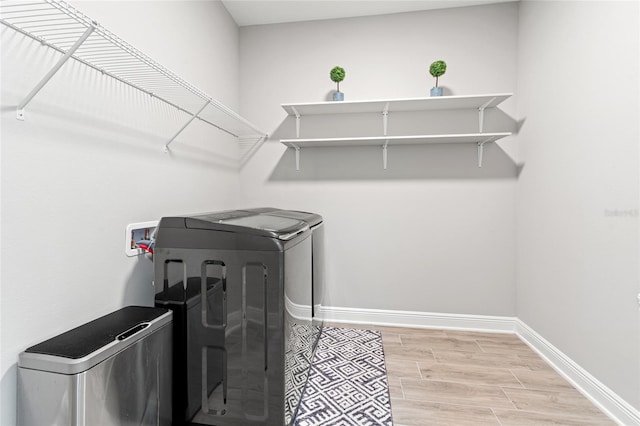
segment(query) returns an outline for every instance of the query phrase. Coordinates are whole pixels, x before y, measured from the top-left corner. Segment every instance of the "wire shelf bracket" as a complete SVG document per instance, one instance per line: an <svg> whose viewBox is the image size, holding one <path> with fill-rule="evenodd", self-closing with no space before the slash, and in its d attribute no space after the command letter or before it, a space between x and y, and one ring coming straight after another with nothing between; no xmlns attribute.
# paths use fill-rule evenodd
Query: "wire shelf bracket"
<svg viewBox="0 0 640 426"><path fill-rule="evenodd" d="M211 100L208 100L200 109L198 112L193 115L192 116L169 140L165 145L164 149L165 153L169 153L169 145L193 122L202 112L206 107L210 104Z"/></svg>
<svg viewBox="0 0 640 426"><path fill-rule="evenodd" d="M17 107L17 119L22 120L26 119L24 110L27 105L59 70L76 51L87 39L94 31L96 27L96 23L94 22L89 27L66 53L42 79Z"/></svg>

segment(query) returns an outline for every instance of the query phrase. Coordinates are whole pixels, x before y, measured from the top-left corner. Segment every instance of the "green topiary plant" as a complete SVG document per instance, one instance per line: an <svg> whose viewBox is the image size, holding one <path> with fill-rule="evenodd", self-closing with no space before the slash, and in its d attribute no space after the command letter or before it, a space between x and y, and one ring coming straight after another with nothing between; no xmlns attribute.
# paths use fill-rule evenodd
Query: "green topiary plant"
<svg viewBox="0 0 640 426"><path fill-rule="evenodd" d="M447 66L445 62L441 60L440 60L433 62L430 66L429 71L432 76L436 78L436 82L435 87L438 87L438 77L439 77L445 74Z"/></svg>
<svg viewBox="0 0 640 426"><path fill-rule="evenodd" d="M336 66L330 70L330 78L333 82L337 83L337 90L339 93L339 83L344 80L346 73L345 75L345 71L342 67Z"/></svg>

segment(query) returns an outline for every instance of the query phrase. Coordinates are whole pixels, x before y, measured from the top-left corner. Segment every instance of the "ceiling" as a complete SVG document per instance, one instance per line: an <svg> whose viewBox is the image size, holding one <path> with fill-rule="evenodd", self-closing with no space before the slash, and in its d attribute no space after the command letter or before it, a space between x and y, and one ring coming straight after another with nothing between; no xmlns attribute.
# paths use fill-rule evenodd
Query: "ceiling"
<svg viewBox="0 0 640 426"><path fill-rule="evenodd" d="M340 1L334 0L221 0L233 18L239 26L244 26L341 18L377 15L475 5L504 2L514 0L344 0Z"/></svg>

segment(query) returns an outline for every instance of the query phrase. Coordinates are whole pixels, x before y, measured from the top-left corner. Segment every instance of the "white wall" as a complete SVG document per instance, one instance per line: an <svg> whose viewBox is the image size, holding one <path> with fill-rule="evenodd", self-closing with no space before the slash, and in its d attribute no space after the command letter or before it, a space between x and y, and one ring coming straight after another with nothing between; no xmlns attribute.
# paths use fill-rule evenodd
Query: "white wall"
<svg viewBox="0 0 640 426"><path fill-rule="evenodd" d="M550 2L526 1L521 3L519 16L518 115L524 121L518 140L524 164L518 183L518 262L517 313L519 318L636 408L640 408L640 316L636 298L639 288L638 206L639 184L638 140L639 94L639 15L638 2Z"/></svg>
<svg viewBox="0 0 640 426"><path fill-rule="evenodd" d="M326 217L329 306L517 316L636 407L640 409L640 324L635 296L638 292L638 21L638 3L584 2L528 2L354 19L248 27L239 32L219 2L76 2L72 4L192 83L232 107L274 135L239 174L229 159L237 154L234 142L197 124L178 139L170 157L161 152L164 142L184 121L184 116L76 63L69 62L29 106L25 123L15 120L15 106L60 56L2 26L1 230L2 268L0 272L1 425L14 424L16 355L30 345L124 305L151 303L151 262L124 256L124 229L128 223L155 219L165 214L267 205L314 211ZM295 171L293 155L277 139L293 136L293 124L280 107L280 103L324 101L334 87L327 74L334 65L346 67L347 77L341 86L348 100L426 96L433 82L426 69L434 59L445 59L450 67L441 81L447 94L516 93L487 124L511 123L511 116L525 121L519 135L486 150L484 168L476 168L475 148L426 146L389 149L389 170L382 170L379 148L304 149L300 171ZM466 115L439 115L421 124L432 130L453 123L471 126ZM356 117L340 125L348 132L379 131L379 124ZM305 120L302 132L336 132L322 121ZM391 116L391 132L404 132L398 117ZM604 76L600 62L615 64ZM513 159L522 163L520 178Z"/></svg>
<svg viewBox="0 0 640 426"><path fill-rule="evenodd" d="M162 152L165 141L186 121L186 116L74 61L68 62L28 106L26 122L15 120L15 107L61 56L2 25L2 114L1 179L2 183L1 358L2 425L15 424L16 363L19 352L40 341L128 304L153 304L152 263L144 258L125 257L125 227L129 223L159 219L162 215L237 207L239 183L237 166L228 158L237 156L236 144L218 131L197 122L173 143L171 156ZM220 2L79 2L74 6L196 86L234 108L238 107L238 29Z"/></svg>
<svg viewBox="0 0 640 426"><path fill-rule="evenodd" d="M516 165L499 147L488 147L483 168L476 168L476 146L426 146L389 148L389 170L382 170L382 151L378 147L302 149L301 170L296 172L292 150L286 150L278 139L294 137L293 122L280 107L280 103L324 101L336 85L329 80L329 70L337 64L346 68L346 78L340 87L348 100L378 99L428 96L434 79L428 74L429 63L440 58L448 61L447 73L440 81L448 95L512 92L516 91L517 4L507 4L351 19L244 27L240 28L241 107L244 115L255 117L256 124L273 135L242 171L244 205L271 205L317 212L325 217L328 285L326 305L342 307L510 316L515 315L515 205ZM338 118L340 125L303 116L301 137L318 137L313 128L325 134L343 132L381 135L381 117L370 123L360 117ZM460 123L464 131L477 131L477 113L469 121L457 122L464 117L438 114L419 118L427 128ZM392 113L389 119L390 132L400 134L406 131ZM507 120L515 114L513 98L503 106Z"/></svg>

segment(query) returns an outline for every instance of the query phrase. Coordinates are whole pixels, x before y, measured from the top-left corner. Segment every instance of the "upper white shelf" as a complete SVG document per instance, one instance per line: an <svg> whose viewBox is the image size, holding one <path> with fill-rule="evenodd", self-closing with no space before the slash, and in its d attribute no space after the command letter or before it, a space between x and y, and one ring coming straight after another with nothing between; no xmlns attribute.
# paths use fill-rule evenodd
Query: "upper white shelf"
<svg viewBox="0 0 640 426"><path fill-rule="evenodd" d="M473 95L463 96L452 96L372 100L329 102L303 103L294 103L282 104L282 108L291 116L330 114L388 112L395 112L464 109L474 109L481 110L497 106L513 94L507 93L500 94Z"/></svg>
<svg viewBox="0 0 640 426"><path fill-rule="evenodd" d="M0 23L38 41L43 45L59 51L63 56L56 65L25 98L18 106L18 119L24 119L24 109L31 100L69 58L73 58L99 71L104 74L160 100L191 116L186 124L165 144L165 149L195 118L232 135L246 140L254 138L261 141L267 138L267 134L223 104L187 82L175 74L62 0L3 0L0 4Z"/></svg>

